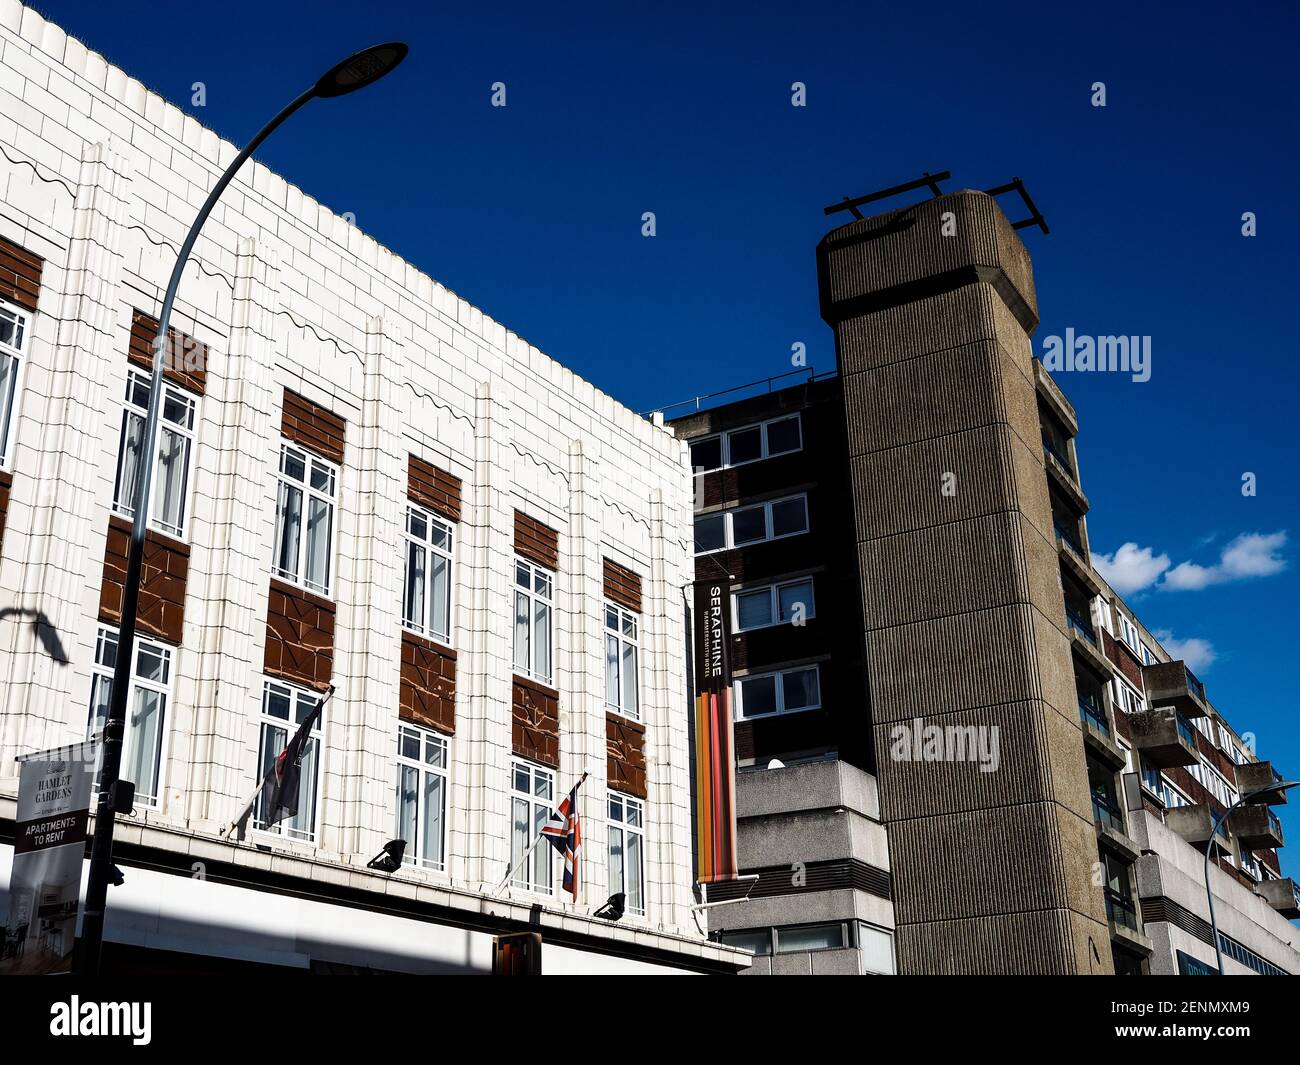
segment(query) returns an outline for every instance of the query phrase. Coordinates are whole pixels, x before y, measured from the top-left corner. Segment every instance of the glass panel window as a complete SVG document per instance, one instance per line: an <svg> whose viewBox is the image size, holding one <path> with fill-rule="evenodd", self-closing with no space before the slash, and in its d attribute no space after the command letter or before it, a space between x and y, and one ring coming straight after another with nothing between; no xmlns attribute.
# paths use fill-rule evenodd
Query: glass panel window
<svg viewBox="0 0 1300 1065"><path fill-rule="evenodd" d="M149 520L152 527L176 537L183 536L198 400L170 383L163 382L157 437L158 448L151 475L152 501ZM133 518L133 505L137 484L150 389L150 376L133 369L128 372L119 443L119 454L114 496L114 511Z"/></svg>
<svg viewBox="0 0 1300 1065"><path fill-rule="evenodd" d="M625 895L625 912L640 915L645 914L644 887L644 806L641 800L611 792L609 798L608 864L609 872L609 891L611 895L621 892Z"/></svg>
<svg viewBox="0 0 1300 1065"><path fill-rule="evenodd" d="M709 471L753 462L770 457L800 450L802 446L800 415L794 414L770 421L736 428L721 434L691 441L691 466L698 471Z"/></svg>
<svg viewBox="0 0 1300 1065"><path fill-rule="evenodd" d="M802 445L800 416L796 415L766 423L767 455L772 456L800 450Z"/></svg>
<svg viewBox="0 0 1300 1065"><path fill-rule="evenodd" d="M406 863L439 870L446 868L447 775L449 760L447 739L433 731L402 722L397 730L397 837L407 841L404 859Z"/></svg>
<svg viewBox="0 0 1300 1065"><path fill-rule="evenodd" d="M135 665L128 695L120 777L135 784L135 802L141 806L157 806L160 797L161 775L172 666L172 649L163 644L137 636L135 643ZM115 629L100 627L97 634L95 662L93 667L88 727L88 737L99 740L108 714L118 647L118 634Z"/></svg>
<svg viewBox="0 0 1300 1065"><path fill-rule="evenodd" d="M525 854L537 839L554 806L554 775L550 770L528 762L513 759L510 773L511 791L511 869L520 864ZM550 896L552 890L555 850L549 843L540 842L515 873L512 886Z"/></svg>
<svg viewBox="0 0 1300 1065"><path fill-rule="evenodd" d="M703 553L801 534L809 530L806 496L800 495L727 511L698 515L695 519L696 554Z"/></svg>
<svg viewBox="0 0 1300 1065"><path fill-rule="evenodd" d="M259 780L269 772L300 726L314 711L321 697L314 692L268 678L264 683L263 701L260 725L258 768ZM315 841L316 835L320 764L322 715L313 724L301 758L297 814L267 826L274 791L269 785L260 793L255 811L254 827L259 830L307 841Z"/></svg>
<svg viewBox="0 0 1300 1065"><path fill-rule="evenodd" d="M865 973L891 975L895 973L895 965L892 934L888 931L859 923L858 928L858 941L863 958Z"/></svg>
<svg viewBox="0 0 1300 1065"><path fill-rule="evenodd" d="M604 608L605 632L606 701L608 707L636 720L640 720L638 669L638 637L639 615L625 608L612 603L606 603Z"/></svg>
<svg viewBox="0 0 1300 1065"><path fill-rule="evenodd" d="M286 441L281 446L277 499L274 571L277 576L324 596L331 593L332 543L338 474L337 467ZM303 522L304 508L306 512L305 529Z"/></svg>
<svg viewBox="0 0 1300 1065"><path fill-rule="evenodd" d="M757 460L763 457L762 426L755 426L733 431L727 434L729 465L737 465Z"/></svg>
<svg viewBox="0 0 1300 1065"><path fill-rule="evenodd" d="M734 595L733 624L737 632L800 620L805 621L815 616L813 596L813 579L809 577L741 591Z"/></svg>
<svg viewBox="0 0 1300 1065"><path fill-rule="evenodd" d="M766 956L772 954L772 935L769 929L724 932L719 936L721 943L749 951L757 956Z"/></svg>
<svg viewBox="0 0 1300 1065"><path fill-rule="evenodd" d="M838 922L790 928L776 928L776 953L788 953L843 948L847 943L844 924Z"/></svg>
<svg viewBox="0 0 1300 1065"><path fill-rule="evenodd" d="M736 712L739 719L812 709L820 707L819 674L817 666L794 668L768 674L739 678L736 682Z"/></svg>
<svg viewBox="0 0 1300 1065"><path fill-rule="evenodd" d="M403 617L405 628L445 644L451 644L452 589L454 530L450 524L423 508L409 503L405 542L406 574Z"/></svg>
<svg viewBox="0 0 1300 1065"><path fill-rule="evenodd" d="M716 436L694 441L690 444L691 462L693 469L706 471L718 469L723 465L722 456L722 438Z"/></svg>
<svg viewBox="0 0 1300 1065"><path fill-rule="evenodd" d="M27 317L16 308L0 300L0 468L8 468L11 464L12 427L19 389L19 380L27 332Z"/></svg>
<svg viewBox="0 0 1300 1065"><path fill-rule="evenodd" d="M515 562L514 653L514 666L519 673L548 684L552 682L553 674L552 652L554 573L519 557Z"/></svg>

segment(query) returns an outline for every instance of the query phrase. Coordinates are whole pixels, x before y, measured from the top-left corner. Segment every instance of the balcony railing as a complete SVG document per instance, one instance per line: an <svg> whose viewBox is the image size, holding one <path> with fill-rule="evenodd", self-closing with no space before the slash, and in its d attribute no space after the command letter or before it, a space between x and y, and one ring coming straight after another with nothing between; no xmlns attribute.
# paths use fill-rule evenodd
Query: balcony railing
<svg viewBox="0 0 1300 1065"><path fill-rule="evenodd" d="M1178 736L1194 749L1197 749L1196 732L1194 728L1184 717L1180 712L1176 716Z"/></svg>
<svg viewBox="0 0 1300 1065"><path fill-rule="evenodd" d="M1053 457L1065 468L1065 470L1073 475L1073 469L1071 461L1061 448L1056 445L1045 433L1042 438L1044 453Z"/></svg>
<svg viewBox="0 0 1300 1065"><path fill-rule="evenodd" d="M1086 724L1090 724L1103 734L1109 736L1110 732L1109 724L1103 710L1099 706L1080 695L1078 701L1081 720Z"/></svg>
<svg viewBox="0 0 1300 1065"><path fill-rule="evenodd" d="M1123 812L1116 807L1107 796L1093 791L1092 798L1092 805L1095 822L1112 828L1121 833L1126 831L1124 821Z"/></svg>
<svg viewBox="0 0 1300 1065"><path fill-rule="evenodd" d="M1097 640L1095 631L1089 619L1077 609L1072 607L1067 602L1066 609L1067 623L1070 629L1076 631L1093 646L1097 646Z"/></svg>
<svg viewBox="0 0 1300 1065"><path fill-rule="evenodd" d="M1082 557L1084 552L1078 536L1077 527L1072 531L1061 519L1054 519L1053 524L1056 538L1065 542L1077 555Z"/></svg>
<svg viewBox="0 0 1300 1065"><path fill-rule="evenodd" d="M1138 932L1137 913L1131 900L1113 889L1107 888L1105 892L1107 918L1117 925L1125 927L1134 932Z"/></svg>
<svg viewBox="0 0 1300 1065"><path fill-rule="evenodd" d="M1186 672L1187 687L1192 694L1203 702L1205 702L1206 698L1204 686L1190 669L1189 667Z"/></svg>

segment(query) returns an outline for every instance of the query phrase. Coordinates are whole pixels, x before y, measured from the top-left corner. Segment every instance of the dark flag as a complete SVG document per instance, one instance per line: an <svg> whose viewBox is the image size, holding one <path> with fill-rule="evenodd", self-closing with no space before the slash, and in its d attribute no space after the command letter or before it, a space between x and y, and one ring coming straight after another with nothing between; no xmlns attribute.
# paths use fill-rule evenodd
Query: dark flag
<svg viewBox="0 0 1300 1065"><path fill-rule="evenodd" d="M277 757L268 775L271 792L264 819L264 825L268 827L296 815L298 811L301 769L301 762L309 740L311 731L321 714L327 697L322 697L309 715L305 718L284 750Z"/></svg>

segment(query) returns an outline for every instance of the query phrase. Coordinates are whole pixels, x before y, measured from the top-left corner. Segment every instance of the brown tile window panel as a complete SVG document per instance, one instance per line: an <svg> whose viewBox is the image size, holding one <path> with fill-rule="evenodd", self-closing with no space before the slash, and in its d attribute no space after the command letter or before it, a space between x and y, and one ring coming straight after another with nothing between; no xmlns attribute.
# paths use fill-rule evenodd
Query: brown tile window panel
<svg viewBox="0 0 1300 1065"><path fill-rule="evenodd" d="M452 735L455 731L456 651L441 646L404 629L402 635L399 718Z"/></svg>
<svg viewBox="0 0 1300 1065"><path fill-rule="evenodd" d="M515 516L514 550L519 555L551 570L558 570L558 533L553 529L517 510Z"/></svg>
<svg viewBox="0 0 1300 1065"><path fill-rule="evenodd" d="M328 460L341 464L343 460L346 421L342 418L286 388L284 395L282 422L282 435Z"/></svg>
<svg viewBox="0 0 1300 1065"><path fill-rule="evenodd" d="M641 577L631 570L608 559L603 559L603 572L604 595L608 599L638 613L642 610Z"/></svg>
<svg viewBox="0 0 1300 1065"><path fill-rule="evenodd" d="M408 495L414 502L454 522L458 522L461 517L462 495L462 479L411 454L408 458Z"/></svg>
<svg viewBox="0 0 1300 1065"><path fill-rule="evenodd" d="M553 768L559 768L558 691L516 675L513 679L513 696L512 749L516 755Z"/></svg>
<svg viewBox="0 0 1300 1065"><path fill-rule="evenodd" d="M0 296L29 311L36 312L43 268L43 258L0 236Z"/></svg>
<svg viewBox="0 0 1300 1065"><path fill-rule="evenodd" d="M645 799L647 793L645 745L645 726L622 715L606 711L607 760L607 784L610 789Z"/></svg>
<svg viewBox="0 0 1300 1065"><path fill-rule="evenodd" d="M270 583L264 663L264 671L268 674L321 691L327 689L331 681L335 622L335 603L273 578Z"/></svg>
<svg viewBox="0 0 1300 1065"><path fill-rule="evenodd" d="M145 546L137 623L140 630L172 644L182 643L185 599L190 551L188 545L150 529L146 531ZM106 543L99 615L101 620L115 624L120 623L132 523L119 515L111 515Z"/></svg>
<svg viewBox="0 0 1300 1065"><path fill-rule="evenodd" d="M1120 641L1116 640L1111 634L1103 629L1104 644L1107 656L1114 663L1119 666L1120 670L1139 692L1145 692L1141 665L1128 647Z"/></svg>
<svg viewBox="0 0 1300 1065"><path fill-rule="evenodd" d="M200 395L205 394L209 347L169 326L168 333L170 358L165 361L164 377L176 384ZM153 348L157 335L159 320L137 309L133 313L131 333L127 355L131 362L145 371L152 372Z"/></svg>
<svg viewBox="0 0 1300 1065"><path fill-rule="evenodd" d="M7 510L12 488L12 474L0 470L0 548L2 550L4 533L7 520Z"/></svg>

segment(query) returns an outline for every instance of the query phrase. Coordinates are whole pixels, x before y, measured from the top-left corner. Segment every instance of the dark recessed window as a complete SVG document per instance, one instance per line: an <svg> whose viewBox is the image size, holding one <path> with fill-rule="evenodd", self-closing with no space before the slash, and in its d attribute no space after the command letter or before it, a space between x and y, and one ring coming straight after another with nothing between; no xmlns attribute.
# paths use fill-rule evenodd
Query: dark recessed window
<svg viewBox="0 0 1300 1065"><path fill-rule="evenodd" d="M696 469L712 470L723 466L722 453L722 441L720 437L712 437L690 443L690 447L692 467Z"/></svg>

